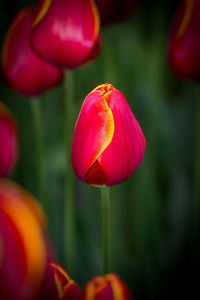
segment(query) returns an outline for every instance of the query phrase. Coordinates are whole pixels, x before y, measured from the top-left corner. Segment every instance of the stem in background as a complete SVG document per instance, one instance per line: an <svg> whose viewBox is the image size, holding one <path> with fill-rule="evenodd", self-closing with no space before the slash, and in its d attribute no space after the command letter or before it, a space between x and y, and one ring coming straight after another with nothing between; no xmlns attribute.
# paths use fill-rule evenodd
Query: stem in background
<svg viewBox="0 0 200 300"><path fill-rule="evenodd" d="M43 126L42 125L41 106L40 99L36 98L30 100L31 110L33 122L33 126L35 138L35 142L37 155L37 164L38 182L39 198L44 209L47 215L48 215L48 205L47 192L46 171L45 153L44 148L44 141L42 133Z"/></svg>
<svg viewBox="0 0 200 300"><path fill-rule="evenodd" d="M65 103L65 107L64 114L65 112L64 124L64 128L66 144L67 158L66 164L65 183L66 190L65 192L66 196L65 201L65 232L66 264L69 271L73 277L74 269L75 245L75 225L74 219L75 215L74 210L74 173L72 168L71 159L71 150L73 134L73 110L74 88L74 74L70 71L66 73L65 82L64 86L65 90L65 95L64 99Z"/></svg>
<svg viewBox="0 0 200 300"><path fill-rule="evenodd" d="M103 270L104 274L106 274L110 272L110 189L106 187L102 187L104 188L101 188L102 208L102 219L103 231L102 229L103 235Z"/></svg>

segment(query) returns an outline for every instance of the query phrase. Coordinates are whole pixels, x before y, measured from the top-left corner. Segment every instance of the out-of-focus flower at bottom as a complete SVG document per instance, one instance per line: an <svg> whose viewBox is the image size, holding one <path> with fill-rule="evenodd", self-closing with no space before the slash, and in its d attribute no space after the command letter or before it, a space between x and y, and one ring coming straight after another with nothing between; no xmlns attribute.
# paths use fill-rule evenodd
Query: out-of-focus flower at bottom
<svg viewBox="0 0 200 300"><path fill-rule="evenodd" d="M48 252L47 239L44 233L44 216L40 208L37 203L31 195L19 186L5 179L0 178L0 300L30 300L34 299L43 279L44 273L46 268Z"/></svg>
<svg viewBox="0 0 200 300"><path fill-rule="evenodd" d="M119 277L114 274L108 274L101 277L96 277L89 281L84 290L82 300L132 300L134 299L130 292L128 288L125 284Z"/></svg>
<svg viewBox="0 0 200 300"><path fill-rule="evenodd" d="M0 176L6 176L10 173L14 166L16 162L18 154L18 138L17 140L18 132L16 122L10 112L4 104L0 101Z"/></svg>
<svg viewBox="0 0 200 300"><path fill-rule="evenodd" d="M53 300L60 300L58 299L67 300L80 300L82 296L82 292L75 282L71 279L64 269L59 265L53 262L49 262L46 270L43 283L41 287L41 289L37 298L35 299L40 300L45 300L43 299Z"/></svg>

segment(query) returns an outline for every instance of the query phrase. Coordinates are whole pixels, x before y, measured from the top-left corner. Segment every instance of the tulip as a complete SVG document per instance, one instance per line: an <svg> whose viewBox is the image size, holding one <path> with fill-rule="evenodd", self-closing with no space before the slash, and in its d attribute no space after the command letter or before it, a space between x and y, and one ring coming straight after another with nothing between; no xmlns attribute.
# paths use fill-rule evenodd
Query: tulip
<svg viewBox="0 0 200 300"><path fill-rule="evenodd" d="M95 0L96 3L98 8L101 20L102 25L106 25L119 22L124 20L130 16L135 10L137 7L139 0Z"/></svg>
<svg viewBox="0 0 200 300"><path fill-rule="evenodd" d="M72 69L84 64L91 59L91 53L93 52L93 48L98 46L98 54L100 50L98 42L99 33L100 29L99 24L99 18L97 9L93 0L40 0L32 29L31 42L34 50L42 57L51 63L57 66Z"/></svg>
<svg viewBox="0 0 200 300"><path fill-rule="evenodd" d="M11 173L12 170L17 160L18 154L18 138L17 140L18 132L16 122L10 112L2 102L0 100L0 176L6 176Z"/></svg>
<svg viewBox="0 0 200 300"><path fill-rule="evenodd" d="M125 284L119 277L114 274L108 274L101 277L96 277L91 280L86 286L83 293L83 296L82 300L133 300L133 298L128 288Z"/></svg>
<svg viewBox="0 0 200 300"><path fill-rule="evenodd" d="M35 13L35 10L32 6L31 8L27 8L20 11L18 13L14 19L8 32L3 48L2 63L2 67L5 78L9 86L22 95L31 96L37 95L47 90L60 84L63 79L63 75L62 71L49 64L34 53L31 48L29 42L30 33Z"/></svg>
<svg viewBox="0 0 200 300"><path fill-rule="evenodd" d="M37 300L49 299L47 300L60 300L58 299L67 300L79 300L81 297L82 293L80 289L77 285L69 276L61 266L53 262L49 262L46 269L44 281L42 285L42 287L38 297L37 298L36 296Z"/></svg>
<svg viewBox="0 0 200 300"><path fill-rule="evenodd" d="M181 79L185 80L200 81L200 41L199 37L200 27L200 0L183 0L179 5L175 14L171 29L171 32L169 42L169 50L168 52L170 69L175 76Z"/></svg>
<svg viewBox="0 0 200 300"><path fill-rule="evenodd" d="M40 208L34 199L25 190L5 179L0 178L0 183L0 283L0 299L13 300L29 300L34 298L38 290L43 278L47 260L47 248L46 239L44 235L44 217Z"/></svg>
<svg viewBox="0 0 200 300"><path fill-rule="evenodd" d="M72 148L72 165L75 173L80 180L88 184L96 186L109 186L120 183L128 179L131 175L139 166L143 157L146 144L142 130L139 125L123 95L110 84L103 84L94 89L86 98L83 104L75 127Z"/></svg>

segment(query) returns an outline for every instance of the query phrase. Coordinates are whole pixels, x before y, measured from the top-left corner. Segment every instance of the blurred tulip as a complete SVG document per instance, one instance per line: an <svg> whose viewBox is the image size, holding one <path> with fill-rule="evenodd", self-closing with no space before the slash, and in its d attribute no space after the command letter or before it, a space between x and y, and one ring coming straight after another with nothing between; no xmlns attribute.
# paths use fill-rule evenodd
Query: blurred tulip
<svg viewBox="0 0 200 300"><path fill-rule="evenodd" d="M114 274L108 274L101 277L96 277L91 280L85 287L82 300L133 300L133 298L128 288L125 284L119 277Z"/></svg>
<svg viewBox="0 0 200 300"><path fill-rule="evenodd" d="M60 84L63 79L63 75L62 71L58 69L44 61L35 54L32 50L29 44L30 33L33 21L35 11L32 7L21 10L16 16L12 23L7 35L6 39L4 43L2 59L2 65L4 76L10 87L17 91L18 93L29 96L33 96L41 93L47 90Z"/></svg>
<svg viewBox="0 0 200 300"><path fill-rule="evenodd" d="M110 84L103 84L94 89L86 98L82 106L80 114L76 124L72 146L72 163L75 173L79 179L88 184L99 186L105 185L109 186L120 183L128 179L141 163L146 145L144 135L127 102L123 95Z"/></svg>
<svg viewBox="0 0 200 300"><path fill-rule="evenodd" d="M55 263L52 262L48 263L48 264L41 290L37 299L38 300L48 299L49 300L60 300L58 299L67 300L78 300L82 297L82 293L80 289L77 285L69 276L61 266Z"/></svg>
<svg viewBox="0 0 200 300"><path fill-rule="evenodd" d="M7 176L12 170L16 162L18 155L18 138L17 140L18 132L16 122L10 112L2 102L0 100L0 176Z"/></svg>
<svg viewBox="0 0 200 300"><path fill-rule="evenodd" d="M95 4L93 0L40 0L39 2L37 15L33 24L32 35L31 39L33 48L39 55L51 63L57 66L72 69L84 64L91 59L91 53L98 43L97 42L100 30L98 12ZM99 54L100 49L98 51Z"/></svg>
<svg viewBox="0 0 200 300"><path fill-rule="evenodd" d="M33 299L41 283L46 266L47 258L47 246L46 239L44 235L44 217L40 208L33 198L24 190L18 186L4 179L0 179L0 283L0 299L13 300L26 300Z"/></svg>
<svg viewBox="0 0 200 300"><path fill-rule="evenodd" d="M98 8L101 20L102 25L106 25L119 22L124 20L130 16L135 10L137 7L139 0L95 0L96 3Z"/></svg>
<svg viewBox="0 0 200 300"><path fill-rule="evenodd" d="M200 0L185 0L180 3L175 14L171 29L169 44L169 54L168 52L170 69L174 75L181 79L188 80L200 81L200 40L199 36L200 28Z"/></svg>

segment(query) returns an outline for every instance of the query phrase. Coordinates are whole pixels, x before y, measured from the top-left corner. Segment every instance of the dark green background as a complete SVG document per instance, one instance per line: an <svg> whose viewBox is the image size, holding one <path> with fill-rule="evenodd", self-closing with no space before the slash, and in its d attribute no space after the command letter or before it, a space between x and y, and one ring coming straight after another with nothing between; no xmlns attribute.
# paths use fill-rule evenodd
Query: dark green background
<svg viewBox="0 0 200 300"><path fill-rule="evenodd" d="M148 1L143 0L135 14L126 21L115 26L104 28L102 34L102 51L100 57L91 65L74 71L75 90L74 124L82 103L87 94L98 85L105 82L111 83L124 94L143 130L147 143L144 158L140 167L127 182L111 188L111 270L123 278L130 286L136 299L180 299L188 296L189 300L198 282L194 272L199 260L195 227L196 204L194 198L194 179L197 153L195 149L198 113L198 84L179 81L170 73L166 56L170 23L178 1ZM63 209L64 193L65 156L67 150L64 143L64 135L65 121L63 112L64 100L64 88L60 87L41 96L42 115L48 182L48 194L50 209L48 218L49 231L58 255L58 261L64 266L64 213ZM76 179L76 267L74 278L82 287L92 277L102 273L101 222L101 206L99 189L84 185ZM0 97L9 107L19 123L20 135L20 155L17 167L11 178L23 186L38 198L36 154L30 104L31 100L22 97L6 88L1 81L0 86ZM0 41L2 45L8 27L17 10L37 1L9 1L1 0L0 5Z"/></svg>

